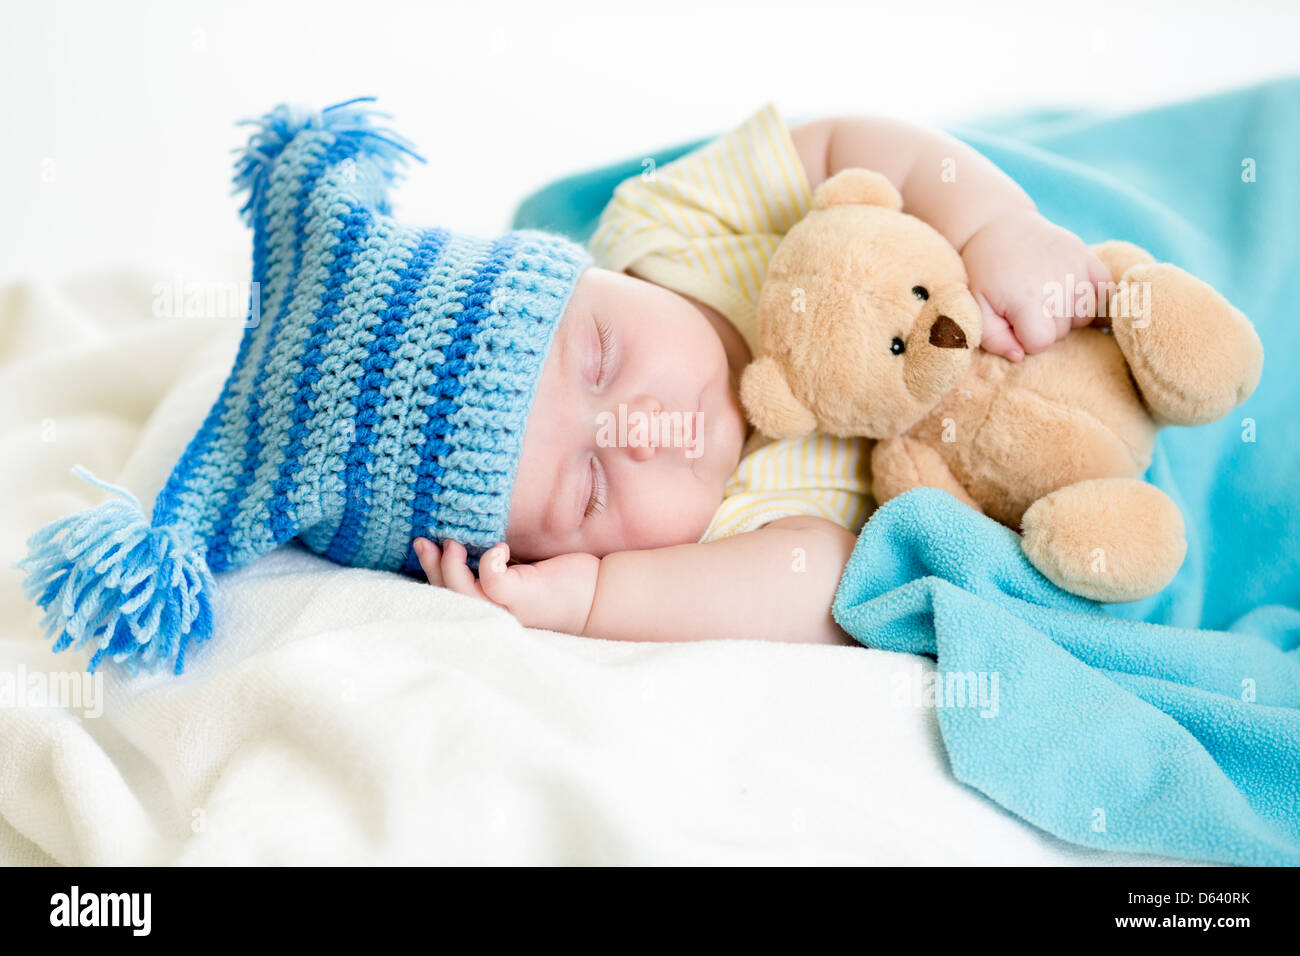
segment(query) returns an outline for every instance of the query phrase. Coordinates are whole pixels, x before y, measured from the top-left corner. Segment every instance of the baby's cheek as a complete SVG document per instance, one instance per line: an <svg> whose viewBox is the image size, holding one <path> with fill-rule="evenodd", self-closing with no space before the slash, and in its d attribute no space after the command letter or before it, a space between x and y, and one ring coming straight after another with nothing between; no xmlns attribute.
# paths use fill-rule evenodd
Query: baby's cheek
<svg viewBox="0 0 1300 956"><path fill-rule="evenodd" d="M541 505L533 499L533 495L516 495L511 511L504 538L513 557L523 561L538 561L564 553L567 549L561 547L561 543L543 530Z"/></svg>
<svg viewBox="0 0 1300 956"><path fill-rule="evenodd" d="M634 498L630 507L634 513L623 524L629 530L628 540L622 544L625 550L641 550L697 542L708 527L721 501L721 495L714 492L701 482L693 479L667 482Z"/></svg>

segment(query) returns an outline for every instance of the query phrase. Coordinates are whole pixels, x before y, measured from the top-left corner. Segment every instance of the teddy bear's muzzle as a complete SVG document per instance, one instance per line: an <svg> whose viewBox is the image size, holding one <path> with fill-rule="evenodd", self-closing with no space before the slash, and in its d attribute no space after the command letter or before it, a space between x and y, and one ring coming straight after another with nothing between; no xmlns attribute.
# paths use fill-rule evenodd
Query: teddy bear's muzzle
<svg viewBox="0 0 1300 956"><path fill-rule="evenodd" d="M956 321L944 314L939 314L931 326L929 334L929 343L939 348L957 348L964 349L968 347L967 337Z"/></svg>

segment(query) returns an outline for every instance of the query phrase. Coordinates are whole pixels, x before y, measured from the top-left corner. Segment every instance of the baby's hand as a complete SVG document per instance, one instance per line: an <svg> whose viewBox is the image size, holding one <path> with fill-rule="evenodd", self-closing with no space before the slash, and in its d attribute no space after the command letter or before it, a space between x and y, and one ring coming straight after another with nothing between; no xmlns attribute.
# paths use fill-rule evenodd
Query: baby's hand
<svg viewBox="0 0 1300 956"><path fill-rule="evenodd" d="M424 537L413 542L417 557L431 584L485 600L507 610L525 626L553 630L576 635L583 634L594 600L600 560L592 554L576 553L557 556L537 563L508 565L509 549L505 543L496 545L480 557L478 581L468 566L466 548L458 542L446 541L442 548Z"/></svg>
<svg viewBox="0 0 1300 956"><path fill-rule="evenodd" d="M1046 220L1036 211L1024 210L997 217L976 232L961 250L970 288L983 312L981 347L1010 360L1019 361L1025 354L1043 351L1075 327L1089 324L1096 316L1096 293L1106 291L1095 284L1109 282L1110 276L1104 265L1075 234ZM1092 290L1091 302L1080 303L1079 292L1087 286Z"/></svg>

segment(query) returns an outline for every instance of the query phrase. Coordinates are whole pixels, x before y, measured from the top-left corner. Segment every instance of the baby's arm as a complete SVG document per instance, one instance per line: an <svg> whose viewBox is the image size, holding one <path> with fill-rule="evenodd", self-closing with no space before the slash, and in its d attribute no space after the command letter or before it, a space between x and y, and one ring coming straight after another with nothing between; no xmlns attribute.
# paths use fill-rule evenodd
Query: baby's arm
<svg viewBox="0 0 1300 956"><path fill-rule="evenodd" d="M851 532L822 518L797 516L780 519L757 530L705 543L609 554L599 559L592 555L565 555L532 564L506 565L507 546L493 548L481 558L478 582L466 566L464 546L449 541L442 550L427 540L417 544L417 553L430 582L482 598L510 610L524 625L613 640L676 641L739 639L854 645L829 614L833 596L856 539Z"/></svg>
<svg viewBox="0 0 1300 956"><path fill-rule="evenodd" d="M974 149L943 132L885 118L858 116L821 119L791 128L791 136L813 188L843 168L866 167L884 174L901 191L905 210L932 225L963 255L971 288L983 311L982 347L1012 360L1048 347L1075 326L1088 324L1096 315L1096 283L1109 281L1109 272L1077 236L1041 217L1031 199L1014 181ZM1069 293L1087 287L1093 300L1078 302ZM1050 283L1059 283L1060 295L1048 295Z"/></svg>

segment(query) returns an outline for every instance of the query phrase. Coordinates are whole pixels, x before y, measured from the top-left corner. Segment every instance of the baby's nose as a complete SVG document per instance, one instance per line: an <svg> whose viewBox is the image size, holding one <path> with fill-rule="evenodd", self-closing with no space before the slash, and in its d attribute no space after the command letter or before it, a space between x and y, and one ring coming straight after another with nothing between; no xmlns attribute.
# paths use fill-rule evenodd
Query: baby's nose
<svg viewBox="0 0 1300 956"><path fill-rule="evenodd" d="M627 451L634 461L645 461L653 457L657 449L659 433L659 414L662 410L662 404L651 395L639 395L627 404L626 415L628 424L627 433Z"/></svg>

